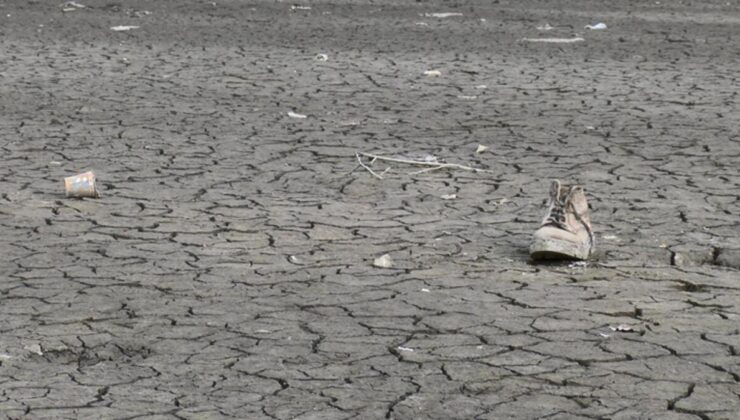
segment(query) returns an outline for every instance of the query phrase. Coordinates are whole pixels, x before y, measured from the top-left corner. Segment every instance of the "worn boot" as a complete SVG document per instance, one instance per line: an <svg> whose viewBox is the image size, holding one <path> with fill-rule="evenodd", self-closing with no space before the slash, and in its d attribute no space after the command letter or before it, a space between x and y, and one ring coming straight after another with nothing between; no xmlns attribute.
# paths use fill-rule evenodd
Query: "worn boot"
<svg viewBox="0 0 740 420"><path fill-rule="evenodd" d="M586 260L594 250L594 239L588 210L588 206L583 188L579 186L562 186L559 181L555 179L551 184L548 210L539 229L535 232L530 249L530 254L533 259L575 259Z"/></svg>

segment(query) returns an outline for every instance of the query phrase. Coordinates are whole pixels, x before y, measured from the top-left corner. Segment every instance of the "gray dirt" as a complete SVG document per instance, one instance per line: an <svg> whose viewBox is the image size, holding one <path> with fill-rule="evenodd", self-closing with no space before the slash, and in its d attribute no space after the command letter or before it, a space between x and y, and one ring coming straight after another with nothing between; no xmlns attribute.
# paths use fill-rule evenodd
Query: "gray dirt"
<svg viewBox="0 0 740 420"><path fill-rule="evenodd" d="M289 2L258 0L79 1L88 7L63 13L61 1L0 0L0 415L6 418L289 419L740 419L740 115L737 96L740 49L740 6L735 1L391 1L353 0ZM599 252L588 264L530 264L527 250L553 177L586 186ZM410 175L422 167L376 161L372 166L382 180L357 167L356 151L419 159L427 156L491 171L442 170ZM97 200L65 199L61 178L88 170L96 171L103 196ZM585 41L563 45L522 40L581 36ZM388 252L393 268L374 268L373 259ZM585 31L584 24L606 22L605 31ZM115 25L140 26L116 33ZM463 16L433 17L443 11ZM476 155L479 143L491 148Z"/></svg>

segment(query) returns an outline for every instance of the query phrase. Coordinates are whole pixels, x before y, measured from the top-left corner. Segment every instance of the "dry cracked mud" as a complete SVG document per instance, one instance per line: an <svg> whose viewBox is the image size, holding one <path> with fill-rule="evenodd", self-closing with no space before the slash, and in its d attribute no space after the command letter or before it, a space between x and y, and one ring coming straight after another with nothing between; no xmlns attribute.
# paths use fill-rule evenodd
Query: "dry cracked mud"
<svg viewBox="0 0 740 420"><path fill-rule="evenodd" d="M0 252L0 412L3 418L292 419L740 419L740 143L737 89L740 48L740 5L723 1L467 1L353 0L289 2L258 0L81 1L86 7L64 12L58 2L0 0ZM549 182L553 178L581 183L587 187L599 252L588 264L529 264L526 246L542 215ZM415 174L419 167L376 161L372 166L383 180L356 166L356 151L421 160L428 156L490 171L441 170ZM68 199L63 194L62 177L96 170L103 196L97 200ZM523 39L581 37L583 41L551 44ZM387 252L395 263L391 268L373 267L373 260ZM607 30L589 32L584 25L605 21ZM110 30L117 25L138 26L127 31ZM490 148L476 155L479 143Z"/></svg>

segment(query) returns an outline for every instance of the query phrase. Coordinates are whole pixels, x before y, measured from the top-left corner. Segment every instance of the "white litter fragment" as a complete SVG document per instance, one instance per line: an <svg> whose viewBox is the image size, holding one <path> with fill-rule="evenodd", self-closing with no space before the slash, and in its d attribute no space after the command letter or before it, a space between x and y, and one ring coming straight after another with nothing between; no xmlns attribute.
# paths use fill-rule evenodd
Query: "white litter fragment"
<svg viewBox="0 0 740 420"><path fill-rule="evenodd" d="M616 326L610 327L611 330L617 332L635 332L635 330L632 326L625 324L621 324Z"/></svg>
<svg viewBox="0 0 740 420"><path fill-rule="evenodd" d="M587 25L586 24L585 29L594 30L603 30L607 29L607 25L605 23L601 22L600 22L593 25Z"/></svg>
<svg viewBox="0 0 740 420"><path fill-rule="evenodd" d="M62 164L61 162L57 161L50 161L48 165L51 166L61 166Z"/></svg>
<svg viewBox="0 0 740 420"><path fill-rule="evenodd" d="M111 30L116 31L127 31L140 28L139 26L130 26L120 25L118 26L114 26L110 28Z"/></svg>
<svg viewBox="0 0 740 420"><path fill-rule="evenodd" d="M72 1L62 4L62 11L66 13L69 12L73 12L79 9L85 8L86 6L76 2Z"/></svg>
<svg viewBox="0 0 740 420"><path fill-rule="evenodd" d="M298 264L301 262L299 258L294 255L291 255L289 258L289 260L291 263Z"/></svg>
<svg viewBox="0 0 740 420"><path fill-rule="evenodd" d="M423 157L423 161L429 163L436 163L438 162L438 158L435 156L431 155L427 155Z"/></svg>
<svg viewBox="0 0 740 420"><path fill-rule="evenodd" d="M327 61L328 59L328 55L324 54L317 54L315 58L316 60L321 61Z"/></svg>
<svg viewBox="0 0 740 420"><path fill-rule="evenodd" d="M428 23L424 22L415 22L415 25L420 26L428 26Z"/></svg>
<svg viewBox="0 0 740 420"><path fill-rule="evenodd" d="M612 234L608 235L604 235L602 238L606 240L616 240L619 238L615 235L611 235Z"/></svg>
<svg viewBox="0 0 740 420"><path fill-rule="evenodd" d="M479 154L489 150L489 147L481 144L479 144L476 149L475 152L475 154Z"/></svg>
<svg viewBox="0 0 740 420"><path fill-rule="evenodd" d="M153 13L147 10L133 10L135 11L131 11L130 16L141 18L142 17L147 16L152 14Z"/></svg>
<svg viewBox="0 0 740 420"><path fill-rule="evenodd" d="M43 352L41 348L40 344L36 343L24 346L24 350L25 350L38 355L43 355Z"/></svg>
<svg viewBox="0 0 740 420"><path fill-rule="evenodd" d="M443 12L441 13L425 13L424 15L425 17L444 18L462 16L464 15L462 13L454 12Z"/></svg>
<svg viewBox="0 0 740 420"><path fill-rule="evenodd" d="M589 264L585 261L577 261L579 262L574 262L568 265L569 268L586 268L588 265Z"/></svg>
<svg viewBox="0 0 740 420"><path fill-rule="evenodd" d="M287 114L289 117L299 119L303 119L307 118L307 115L296 113L292 111L289 111Z"/></svg>
<svg viewBox="0 0 740 420"><path fill-rule="evenodd" d="M487 89L488 86L484 84L479 85L475 86L476 89Z"/></svg>
<svg viewBox="0 0 740 420"><path fill-rule="evenodd" d="M456 194L444 194L446 195L442 195L439 197L443 200L452 200L457 198Z"/></svg>
<svg viewBox="0 0 740 420"><path fill-rule="evenodd" d="M293 5L292 7L291 5L291 10L311 10L311 7L309 6L301 6Z"/></svg>
<svg viewBox="0 0 740 420"><path fill-rule="evenodd" d="M376 258L375 258L373 262L373 266L380 268L390 268L394 265L392 259L389 254L385 254L381 256Z"/></svg>
<svg viewBox="0 0 740 420"><path fill-rule="evenodd" d="M604 338L608 338L612 336L611 335L603 333L599 333L600 336Z"/></svg>
<svg viewBox="0 0 740 420"><path fill-rule="evenodd" d="M441 72L438 70L426 70L428 71L424 71L424 75L425 75L428 77L437 77L441 76Z"/></svg>
<svg viewBox="0 0 740 420"><path fill-rule="evenodd" d="M426 288L422 288L421 291L421 292L430 293L430 290Z"/></svg>
<svg viewBox="0 0 740 420"><path fill-rule="evenodd" d="M13 357L8 354L4 353L0 353L0 359L4 360L8 360L12 358Z"/></svg>
<svg viewBox="0 0 740 420"><path fill-rule="evenodd" d="M457 96L459 99L468 100L473 100L477 99L477 96L473 95L459 95Z"/></svg>
<svg viewBox="0 0 740 420"><path fill-rule="evenodd" d="M584 41L584 38L578 37L574 37L572 38L523 38L522 40L526 42L549 43L575 43Z"/></svg>
<svg viewBox="0 0 740 420"><path fill-rule="evenodd" d="M537 26L536 28L537 30L544 31L549 31L555 28L548 23L543 24L545 25Z"/></svg>
<svg viewBox="0 0 740 420"><path fill-rule="evenodd" d="M267 333L270 333L270 331L265 329L259 329L254 332L258 333L263 334Z"/></svg>
<svg viewBox="0 0 740 420"><path fill-rule="evenodd" d="M414 349L412 348L404 347L401 346L397 347L397 350L405 352L414 352Z"/></svg>

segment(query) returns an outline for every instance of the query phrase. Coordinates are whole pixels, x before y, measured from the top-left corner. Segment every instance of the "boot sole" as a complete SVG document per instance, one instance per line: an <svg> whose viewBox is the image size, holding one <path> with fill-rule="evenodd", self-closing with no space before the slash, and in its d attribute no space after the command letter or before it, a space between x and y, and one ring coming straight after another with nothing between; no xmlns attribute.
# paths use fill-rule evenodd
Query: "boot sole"
<svg viewBox="0 0 740 420"><path fill-rule="evenodd" d="M535 239L530 248L530 255L533 260L556 259L566 259L587 260L591 252L589 244L574 244L570 242L559 240Z"/></svg>

